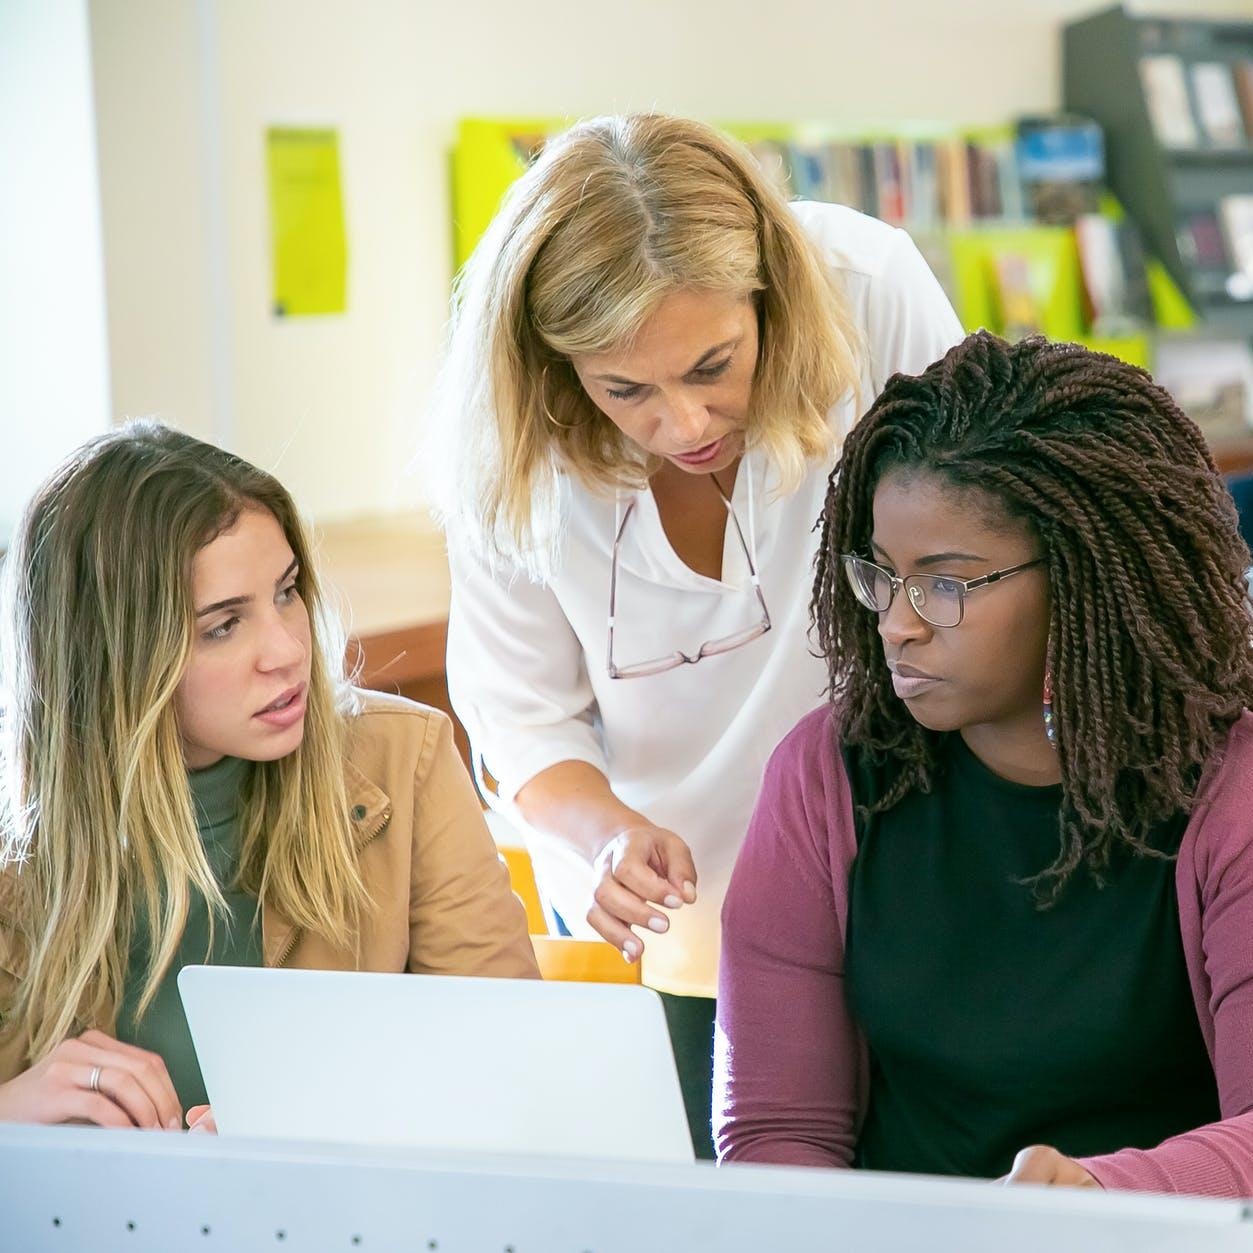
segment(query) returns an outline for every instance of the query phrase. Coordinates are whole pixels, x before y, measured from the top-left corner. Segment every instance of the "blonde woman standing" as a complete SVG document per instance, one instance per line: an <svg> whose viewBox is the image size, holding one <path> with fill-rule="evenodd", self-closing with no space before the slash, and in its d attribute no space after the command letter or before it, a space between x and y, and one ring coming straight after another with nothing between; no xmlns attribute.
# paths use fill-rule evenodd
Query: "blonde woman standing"
<svg viewBox="0 0 1253 1253"><path fill-rule="evenodd" d="M437 461L454 578L447 665L453 702L470 735L486 792L525 825L541 888L564 924L577 933L598 933L634 962L665 999L697 1150L709 1154L710 1055L721 902L770 751L790 726L821 700L826 676L806 637L816 520L840 439L895 371L918 372L963 336L947 299L907 235L841 206L785 203L741 147L703 124L661 116L630 116L583 123L552 142L514 189L463 273L436 426L444 448Z"/></svg>
<svg viewBox="0 0 1253 1253"><path fill-rule="evenodd" d="M206 1095L176 987L177 970L191 962L529 977L537 974L521 906L512 894L443 715L411 702L349 688L342 675L343 639L322 607L308 539L289 495L275 479L225 452L158 425L132 424L83 447L44 485L27 511L5 568L5 713L0 825L0 1120L177 1128Z"/></svg>

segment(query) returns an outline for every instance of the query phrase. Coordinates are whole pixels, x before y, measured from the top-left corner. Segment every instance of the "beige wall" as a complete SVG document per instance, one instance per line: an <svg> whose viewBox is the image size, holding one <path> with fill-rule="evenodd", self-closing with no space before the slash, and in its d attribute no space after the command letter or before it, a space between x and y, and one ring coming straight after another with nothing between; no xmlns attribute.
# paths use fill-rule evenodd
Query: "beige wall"
<svg viewBox="0 0 1253 1253"><path fill-rule="evenodd" d="M209 242L206 195L211 183L201 101L199 6L186 0L105 0L91 3L93 57L95 72L114 412L118 416L168 416L196 435L214 435Z"/></svg>
<svg viewBox="0 0 1253 1253"><path fill-rule="evenodd" d="M86 0L1 0L0 5L0 548L6 545L28 494L56 463L79 442L109 427L108 376L100 221Z"/></svg>
<svg viewBox="0 0 1253 1253"><path fill-rule="evenodd" d="M456 119L467 114L582 114L652 106L714 118L807 118L865 122L923 118L976 124L1058 104L1060 23L1094 6L1079 0L826 0L568 0L438 0L95 0L91 3L104 201L115 412L163 412L280 472L307 508L326 518L400 507L418 488L402 477L439 352L450 272L447 154ZM270 317L263 136L267 124L338 126L350 249L349 312L341 317L276 322ZM1253 0L1174 1L1159 7L1175 13L1253 12Z"/></svg>

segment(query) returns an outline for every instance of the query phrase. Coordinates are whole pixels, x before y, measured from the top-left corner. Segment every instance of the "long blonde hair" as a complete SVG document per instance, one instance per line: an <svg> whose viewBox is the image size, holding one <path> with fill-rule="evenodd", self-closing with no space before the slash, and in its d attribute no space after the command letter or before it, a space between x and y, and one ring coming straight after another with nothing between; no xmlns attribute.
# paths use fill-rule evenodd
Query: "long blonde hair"
<svg viewBox="0 0 1253 1253"><path fill-rule="evenodd" d="M458 280L449 348L434 407L430 443L431 487L446 525L488 558L505 557L540 578L551 571L559 535L563 475L570 471L592 489L641 484L657 468L597 409L578 381L568 357L627 346L664 296L685 288L756 296L762 340L749 412L749 446L763 449L776 468L782 491L796 486L812 459L833 451L827 411L858 384L860 340L833 279L786 202L742 146L705 124L661 115L635 115L586 121L553 140L513 189Z"/></svg>
<svg viewBox="0 0 1253 1253"><path fill-rule="evenodd" d="M136 917L146 916L151 930L151 955L139 1008L147 1008L179 944L193 891L201 892L215 911L225 905L198 836L173 700L195 637L190 571L195 553L251 506L269 511L281 525L299 564L297 588L308 609L314 644L303 742L289 757L251 765L242 814L239 884L297 924L350 946L366 894L355 863L342 764L345 732L342 637L322 604L307 537L291 497L273 477L221 450L155 423L134 423L84 445L53 474L29 505L5 564L3 785L0 789L0 866L17 877L18 923L30 957L14 1005L4 1007L5 1033L20 1031L33 1061L76 1030L112 1023L121 1001Z"/></svg>

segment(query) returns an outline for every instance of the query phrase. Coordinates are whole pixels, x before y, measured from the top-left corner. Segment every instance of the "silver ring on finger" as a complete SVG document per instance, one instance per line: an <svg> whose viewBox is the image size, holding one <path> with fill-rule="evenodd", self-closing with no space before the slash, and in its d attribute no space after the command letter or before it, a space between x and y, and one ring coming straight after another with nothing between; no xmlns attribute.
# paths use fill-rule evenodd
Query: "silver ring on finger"
<svg viewBox="0 0 1253 1253"><path fill-rule="evenodd" d="M88 1088L94 1093L101 1093L100 1080L103 1068L99 1065L95 1065L91 1071Z"/></svg>

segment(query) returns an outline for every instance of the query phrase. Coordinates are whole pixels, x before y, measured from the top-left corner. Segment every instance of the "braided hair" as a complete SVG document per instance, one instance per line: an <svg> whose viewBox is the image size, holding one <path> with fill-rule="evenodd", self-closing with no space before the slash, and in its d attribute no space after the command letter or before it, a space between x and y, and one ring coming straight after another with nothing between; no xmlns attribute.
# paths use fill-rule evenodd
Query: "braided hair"
<svg viewBox="0 0 1253 1253"><path fill-rule="evenodd" d="M874 808L887 810L913 789L929 790L938 768L941 735L922 727L893 694L875 617L858 604L843 581L840 554L867 552L876 486L890 469L920 470L959 490L982 489L1038 538L1051 589L1049 662L1062 790L1058 856L1032 881L1044 901L1052 900L1081 865L1100 882L1115 849L1161 856L1146 840L1155 823L1190 809L1203 767L1222 746L1230 726L1253 701L1253 633L1245 574L1251 556L1238 531L1235 509L1199 430L1146 372L1104 354L1035 336L1013 345L984 331L973 334L919 376L895 375L847 440L822 510L811 619L828 671L839 736L893 767L894 782Z"/></svg>

